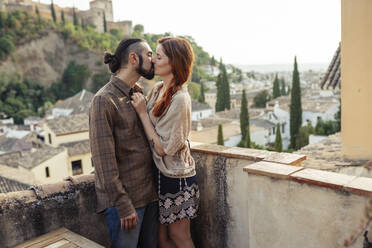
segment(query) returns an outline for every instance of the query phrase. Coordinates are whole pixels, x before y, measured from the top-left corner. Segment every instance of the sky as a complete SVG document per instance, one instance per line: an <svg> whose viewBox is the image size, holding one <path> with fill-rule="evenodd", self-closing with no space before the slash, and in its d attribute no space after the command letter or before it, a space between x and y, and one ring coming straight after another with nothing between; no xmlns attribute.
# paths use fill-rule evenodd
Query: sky
<svg viewBox="0 0 372 248"><path fill-rule="evenodd" d="M198 44L211 55L218 59L222 57L224 63L247 65L276 64L284 64L293 63L295 55L300 64L309 63L323 63L328 64L331 60L341 39L341 0L229 0L225 1L215 0L189 0L185 1L173 0L113 0L114 17L115 21L124 20L131 20L133 25L142 24L146 33L160 33L170 32L174 35L188 35L193 37ZM70 6L74 4L77 8L85 10L89 8L89 0L54 0L55 4L62 6ZM39 0L45 3L50 3L50 0Z"/></svg>

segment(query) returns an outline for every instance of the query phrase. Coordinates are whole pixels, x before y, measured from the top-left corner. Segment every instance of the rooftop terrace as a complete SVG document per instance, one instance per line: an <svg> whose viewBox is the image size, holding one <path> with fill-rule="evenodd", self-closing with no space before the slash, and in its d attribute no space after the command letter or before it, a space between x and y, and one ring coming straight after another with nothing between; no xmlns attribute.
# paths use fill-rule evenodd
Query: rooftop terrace
<svg viewBox="0 0 372 248"><path fill-rule="evenodd" d="M199 216L192 223L192 235L197 247L248 247L252 248L267 247L362 247L364 230L371 230L370 222L372 215L372 179L346 175L306 168L300 166L306 157L299 154L278 153L252 149L232 148L214 145L193 144L192 153L197 165L197 171L201 197ZM40 185L28 190L0 195L0 247L10 247L59 228L64 227L104 246L108 246L108 234L103 216L95 213L96 202L93 175L69 178L65 181L53 184Z"/></svg>

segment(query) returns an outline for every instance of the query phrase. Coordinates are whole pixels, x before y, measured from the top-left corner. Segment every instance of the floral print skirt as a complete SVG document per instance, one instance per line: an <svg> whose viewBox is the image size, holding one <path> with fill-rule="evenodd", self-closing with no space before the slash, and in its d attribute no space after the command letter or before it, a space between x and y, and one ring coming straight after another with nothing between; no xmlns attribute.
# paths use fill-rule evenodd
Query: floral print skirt
<svg viewBox="0 0 372 248"><path fill-rule="evenodd" d="M189 219L193 219L197 216L197 212L199 205L199 190L196 175L188 178L170 178L165 176L157 169L157 178L159 202L159 219L160 223L164 225L168 225L185 218Z"/></svg>

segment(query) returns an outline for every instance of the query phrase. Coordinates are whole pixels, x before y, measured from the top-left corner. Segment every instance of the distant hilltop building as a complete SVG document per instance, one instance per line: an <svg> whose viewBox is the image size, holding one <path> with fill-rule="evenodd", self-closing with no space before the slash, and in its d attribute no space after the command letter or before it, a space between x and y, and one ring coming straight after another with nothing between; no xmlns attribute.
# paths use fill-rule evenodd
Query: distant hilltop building
<svg viewBox="0 0 372 248"><path fill-rule="evenodd" d="M94 0L90 2L90 6L89 10L82 11L75 8L76 14L79 22L87 25L91 25L95 27L98 32L103 33L104 31L104 16L107 24L107 30L116 29L122 30L124 36L130 36L132 33L132 21L126 21L114 22L113 17L113 9L112 0ZM48 19L52 19L52 15L50 5L32 1L33 0L0 0L0 10L10 11L14 11L19 10L34 13L37 6L41 16ZM70 7L66 8L62 8L55 4L54 4L57 20L61 21L61 15L62 11L64 12L65 20L73 23L73 10L75 9Z"/></svg>

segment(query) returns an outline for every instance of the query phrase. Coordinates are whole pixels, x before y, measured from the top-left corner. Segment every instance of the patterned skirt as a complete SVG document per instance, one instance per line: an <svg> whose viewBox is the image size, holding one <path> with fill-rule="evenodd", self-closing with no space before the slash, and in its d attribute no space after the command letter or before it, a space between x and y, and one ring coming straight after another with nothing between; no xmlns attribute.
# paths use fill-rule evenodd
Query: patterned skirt
<svg viewBox="0 0 372 248"><path fill-rule="evenodd" d="M197 212L199 205L199 190L196 175L192 177L186 178L170 178L165 176L157 169L157 178L159 202L159 219L160 223L164 225L168 225L185 218L189 219L193 219L197 216Z"/></svg>

